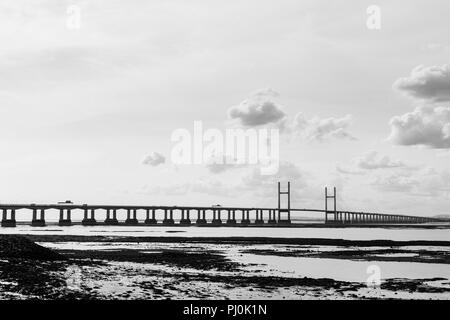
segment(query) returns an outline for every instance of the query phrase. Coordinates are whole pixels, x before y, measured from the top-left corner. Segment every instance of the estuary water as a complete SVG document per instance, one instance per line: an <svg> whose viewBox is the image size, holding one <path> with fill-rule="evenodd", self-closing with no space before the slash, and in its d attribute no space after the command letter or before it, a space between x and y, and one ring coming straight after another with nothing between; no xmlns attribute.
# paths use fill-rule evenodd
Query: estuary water
<svg viewBox="0 0 450 320"><path fill-rule="evenodd" d="M19 225L14 228L0 228L0 234L15 234L58 235L107 236L169 237L251 237L284 238L320 238L354 240L385 240L406 241L417 240L440 241L450 241L450 225L443 225L438 228L423 228L417 227L413 228L397 226L368 228L354 227L339 228L327 227L303 227L299 228L289 227L285 228L275 227L200 227L192 226L188 227L174 226L169 227L165 226L87 226L75 225L67 227L62 227L55 225L49 225L45 227L32 227L28 225Z"/></svg>

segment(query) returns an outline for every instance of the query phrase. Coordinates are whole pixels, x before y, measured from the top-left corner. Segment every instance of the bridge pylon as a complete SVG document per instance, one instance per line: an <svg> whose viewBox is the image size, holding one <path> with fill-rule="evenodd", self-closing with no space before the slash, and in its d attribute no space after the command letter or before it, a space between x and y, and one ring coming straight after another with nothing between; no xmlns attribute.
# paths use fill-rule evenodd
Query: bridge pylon
<svg viewBox="0 0 450 320"><path fill-rule="evenodd" d="M289 224L291 223L290 212L290 182L287 183L287 191L281 191L281 184L282 183L278 182L278 223L285 224ZM281 195L287 195L287 208L281 208ZM287 215L287 219L282 219L281 213L286 213Z"/></svg>
<svg viewBox="0 0 450 320"><path fill-rule="evenodd" d="M328 193L328 189L329 188L325 187L325 223L329 223L328 216L329 212L330 213L328 210L328 199L333 199L333 211L331 211L334 217L333 219L333 223L338 223L338 217L336 203L336 187L333 187L333 193L329 195Z"/></svg>

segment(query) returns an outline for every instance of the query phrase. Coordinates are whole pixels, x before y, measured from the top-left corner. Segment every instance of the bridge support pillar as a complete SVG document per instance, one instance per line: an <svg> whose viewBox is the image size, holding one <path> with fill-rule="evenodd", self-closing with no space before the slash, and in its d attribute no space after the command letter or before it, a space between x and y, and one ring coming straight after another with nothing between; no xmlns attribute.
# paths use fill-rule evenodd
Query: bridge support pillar
<svg viewBox="0 0 450 320"><path fill-rule="evenodd" d="M270 211L269 209L269 217L268 224L275 224L277 223L276 218L276 210L271 209Z"/></svg>
<svg viewBox="0 0 450 320"><path fill-rule="evenodd" d="M196 224L199 225L203 225L207 224L206 217L205 209L197 209L197 217Z"/></svg>
<svg viewBox="0 0 450 320"><path fill-rule="evenodd" d="M127 218L125 222L125 224L130 225L138 225L139 223L139 221L137 219L137 214L136 209L133 209L132 212L132 216L129 208L127 211Z"/></svg>
<svg viewBox="0 0 450 320"><path fill-rule="evenodd" d="M174 225L173 214L173 209L169 209L169 218L167 215L167 209L165 209L164 213L164 217L163 224L166 225Z"/></svg>
<svg viewBox="0 0 450 320"><path fill-rule="evenodd" d="M95 209L91 209L91 214L89 218L88 215L88 209L85 209L84 214L84 218L82 221L82 225L86 226L90 226L98 224L97 223L95 217Z"/></svg>
<svg viewBox="0 0 450 320"><path fill-rule="evenodd" d="M64 209L60 209L60 218L58 224L60 226L70 226L72 225L71 218L71 209L67 209L66 214L66 218L64 218Z"/></svg>
<svg viewBox="0 0 450 320"><path fill-rule="evenodd" d="M8 218L8 214L7 209L3 209L3 214L1 224L2 227L14 227L16 226L15 213L15 209L11 209L10 218Z"/></svg>
<svg viewBox="0 0 450 320"><path fill-rule="evenodd" d="M104 222L107 225L118 225L117 214L116 209L112 209L113 215L112 219L111 216L111 211L112 210L108 209L106 211L106 218Z"/></svg>
<svg viewBox="0 0 450 320"><path fill-rule="evenodd" d="M256 215L255 224L264 224L263 214L263 210L261 209L257 209L256 211Z"/></svg>
<svg viewBox="0 0 450 320"><path fill-rule="evenodd" d="M228 218L226 222L229 225L235 225L236 223L235 215L235 211L234 209L232 210L228 210Z"/></svg>
<svg viewBox="0 0 450 320"><path fill-rule="evenodd" d="M46 226L45 221L42 211L44 211L45 210L41 209L41 213L39 219L37 216L37 209L33 208L33 210L32 221L31 226L40 227Z"/></svg>
<svg viewBox="0 0 450 320"><path fill-rule="evenodd" d="M149 225L153 225L157 224L156 216L155 211L155 209L152 209L152 215L150 219L149 213L149 209L147 209L146 212L146 219L144 223Z"/></svg>
<svg viewBox="0 0 450 320"><path fill-rule="evenodd" d="M246 225L250 224L249 211L248 209L242 209L242 216L241 223L242 225Z"/></svg>
<svg viewBox="0 0 450 320"><path fill-rule="evenodd" d="M220 225L222 224L221 215L221 210L219 209L217 210L213 209L213 217L212 224L215 225ZM217 215L216 217L216 213L217 211Z"/></svg>
<svg viewBox="0 0 450 320"><path fill-rule="evenodd" d="M191 224L190 215L190 210L188 209L186 209L187 213L186 211L186 218L185 215L185 209L182 209L182 217L180 221L180 224L185 225L189 225Z"/></svg>

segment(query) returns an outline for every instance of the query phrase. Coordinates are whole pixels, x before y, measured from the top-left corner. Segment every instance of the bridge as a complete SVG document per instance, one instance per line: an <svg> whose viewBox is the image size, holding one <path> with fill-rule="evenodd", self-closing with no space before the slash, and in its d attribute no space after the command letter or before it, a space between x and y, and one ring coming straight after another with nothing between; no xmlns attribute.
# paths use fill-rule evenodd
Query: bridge
<svg viewBox="0 0 450 320"><path fill-rule="evenodd" d="M41 227L46 225L45 215L47 210L59 210L59 226L70 226L76 222L72 219L72 214L80 211L84 214L80 224L87 226L98 225L164 225L168 226L177 224L187 226L191 225L212 226L235 226L264 225L281 226L292 225L291 214L302 212L315 212L324 214L324 223L330 225L356 225L379 224L412 224L438 222L442 220L426 217L364 212L357 212L337 210L336 203L336 190L334 186L332 195L328 193L328 188L325 188L325 209L302 209L290 207L290 181L287 185L287 191L281 191L281 185L278 181L278 207L274 208L266 207L233 207L211 206L207 207L201 206L149 206L117 205L59 204L0 204L0 210L2 214L1 227L16 227L16 211L25 209L31 212L31 226ZM120 210L125 211L127 217L125 221L119 222L117 214ZM106 218L103 222L96 219L96 213L100 211L106 212ZM287 196L287 206L282 208L280 198L285 195ZM157 212L164 213L162 221L157 220ZM329 199L333 199L333 207L330 211L328 205ZM145 220L137 216L145 212ZM179 215L174 220L174 213ZM196 220L191 220L195 214ZM226 220L221 219L226 216Z"/></svg>

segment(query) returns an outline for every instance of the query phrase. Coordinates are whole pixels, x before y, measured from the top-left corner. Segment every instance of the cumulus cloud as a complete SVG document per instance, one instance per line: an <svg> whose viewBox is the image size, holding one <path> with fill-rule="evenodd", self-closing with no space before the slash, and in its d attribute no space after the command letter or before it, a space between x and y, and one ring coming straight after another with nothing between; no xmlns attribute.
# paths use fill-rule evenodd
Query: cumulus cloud
<svg viewBox="0 0 450 320"><path fill-rule="evenodd" d="M231 107L228 111L229 118L237 121L244 126L250 127L268 124L272 123L276 123L286 117L282 107L273 100L278 96L278 93L271 89L265 89L254 92L250 97L239 104L239 105Z"/></svg>
<svg viewBox="0 0 450 320"><path fill-rule="evenodd" d="M264 89L252 93L249 98L245 100L240 104L229 109L228 114L229 118L239 122L242 126L253 127L261 125L273 124L279 129L282 134L299 136L308 140L324 141L331 138L340 139L356 140L356 138L349 133L348 129L352 123L352 116L337 117L323 118L315 117L308 119L300 112L294 118L290 117L283 111L283 107L273 100L280 95L272 89Z"/></svg>
<svg viewBox="0 0 450 320"><path fill-rule="evenodd" d="M332 138L337 139L342 139L357 140L347 131L352 122L352 115L347 115L340 118L323 118L323 119L316 117L308 119L301 113L299 113L295 116L292 130L308 140L316 140L321 141Z"/></svg>
<svg viewBox="0 0 450 320"><path fill-rule="evenodd" d="M356 159L356 164L359 168L369 170L377 169L392 168L404 167L406 165L402 162L397 160L391 160L389 156L381 156L375 151L371 151Z"/></svg>
<svg viewBox="0 0 450 320"><path fill-rule="evenodd" d="M438 149L445 149L450 148L450 107L421 106L417 108L412 112L399 116L393 117L390 121L391 133L388 139L399 145L422 145Z"/></svg>
<svg viewBox="0 0 450 320"><path fill-rule="evenodd" d="M145 156L143 160L142 159L142 164L147 165L153 166L157 166L161 164L165 163L165 158L162 154L155 152L154 152L149 155Z"/></svg>
<svg viewBox="0 0 450 320"><path fill-rule="evenodd" d="M401 91L414 98L424 99L433 102L446 101L450 101L450 66L448 65L425 67L421 65L413 69L409 77L403 77L396 80L393 85L394 88Z"/></svg>

